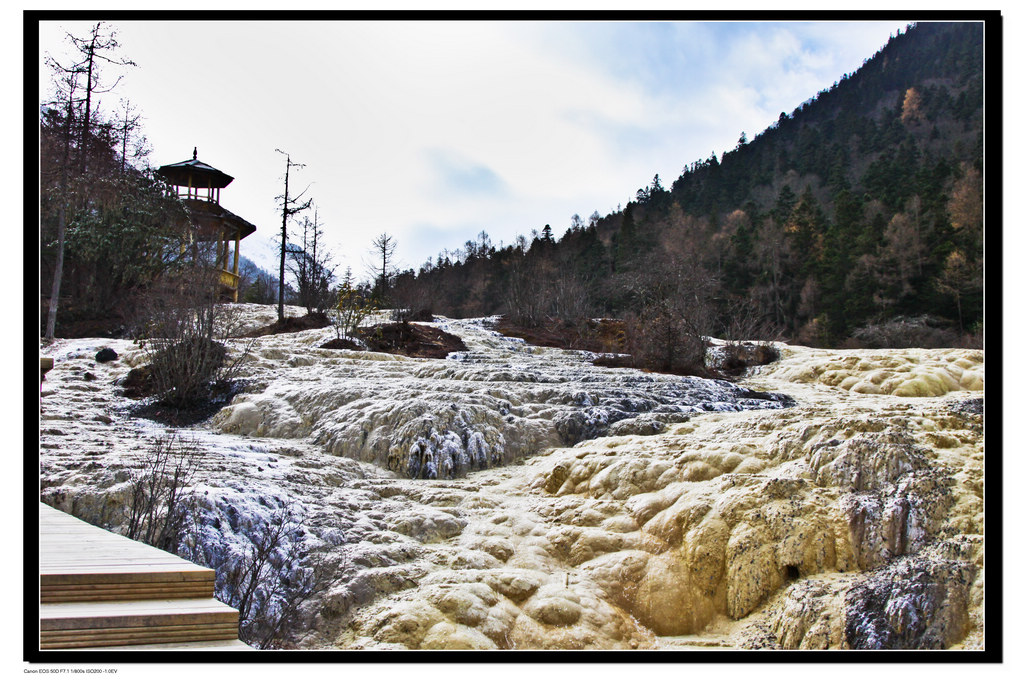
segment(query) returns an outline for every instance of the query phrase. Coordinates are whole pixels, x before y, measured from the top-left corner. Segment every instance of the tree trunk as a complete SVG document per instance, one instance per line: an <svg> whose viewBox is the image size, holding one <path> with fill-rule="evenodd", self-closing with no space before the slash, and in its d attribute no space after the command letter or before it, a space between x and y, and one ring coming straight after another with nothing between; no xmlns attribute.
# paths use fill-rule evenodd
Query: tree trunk
<svg viewBox="0 0 1024 682"><path fill-rule="evenodd" d="M61 286L64 255L65 227L66 216L63 205L58 212L58 247L52 288L49 303L45 335L45 340L50 341L54 338L56 317Z"/></svg>
<svg viewBox="0 0 1024 682"><path fill-rule="evenodd" d="M281 242L278 302L278 321L283 323L284 315L283 302L285 283L285 260L287 245L287 227L286 229L288 214L288 189L290 166L290 157L287 157L286 166L285 186L282 215Z"/></svg>

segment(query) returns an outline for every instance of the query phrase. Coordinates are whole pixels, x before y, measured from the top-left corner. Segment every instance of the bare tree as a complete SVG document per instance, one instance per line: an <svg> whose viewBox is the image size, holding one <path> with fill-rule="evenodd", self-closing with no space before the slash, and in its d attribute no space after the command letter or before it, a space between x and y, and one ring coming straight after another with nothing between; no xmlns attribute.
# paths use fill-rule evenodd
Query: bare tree
<svg viewBox="0 0 1024 682"><path fill-rule="evenodd" d="M149 388L162 405L177 409L185 409L201 404L210 398L212 388L227 385L236 375L247 358L248 348L229 359L225 341L235 333L232 308L216 304L220 280L218 271L208 254L203 254L196 261L183 263L173 271L164 274L154 285L150 295L141 302L140 319L135 337L149 360ZM205 242L206 249L213 248L213 243Z"/></svg>
<svg viewBox="0 0 1024 682"><path fill-rule="evenodd" d="M147 140L143 134L133 138L141 127L141 116L129 100L124 100L121 102L123 109L123 121L121 115L118 116L118 126L116 130L121 143L121 173L125 172L128 166L129 150L129 142L131 142L131 157L137 160L143 158L148 155L150 151Z"/></svg>
<svg viewBox="0 0 1024 682"><path fill-rule="evenodd" d="M386 300L390 286L390 282L394 269L393 260L397 242L394 238L386 233L383 233L373 240L372 245L379 262L379 268L375 273L375 294L382 306Z"/></svg>
<svg viewBox="0 0 1024 682"><path fill-rule="evenodd" d="M708 337L715 323L712 303L718 291L719 281L705 269L694 254L651 263L645 271L635 275L625 283L636 311L626 316L626 342L635 366L666 372L700 374L706 371L705 351L708 345Z"/></svg>
<svg viewBox="0 0 1024 682"><path fill-rule="evenodd" d="M958 326L961 337L964 332L962 304L962 297L981 290L983 286L982 277L982 269L968 260L962 250L956 249L947 256L942 271L936 280L936 288L941 292L951 295L956 303L958 318Z"/></svg>
<svg viewBox="0 0 1024 682"><path fill-rule="evenodd" d="M287 226L289 218L296 214L308 209L313 201L308 198L305 202L299 203L303 195L308 191L308 187L296 197L290 197L289 190L290 172L293 167L301 168L305 165L291 162L289 154L278 149L274 149L279 153L286 155L286 170L284 182L284 193L276 198L281 201L282 220L280 253L279 289L278 294L278 321L283 323L284 315L285 269L287 250Z"/></svg>
<svg viewBox="0 0 1024 682"><path fill-rule="evenodd" d="M92 107L95 95L111 91L120 82L120 75L111 86L103 87L99 78L98 61L121 66L136 66L134 62L125 58L114 58L108 54L119 48L121 44L116 40L116 31L105 32L102 21L92 27L88 38L83 39L67 34L82 56L82 60L70 68L77 69L85 74L84 112L81 121L80 144L83 151L87 149L90 138L90 129L93 123L93 114ZM82 153L79 159L81 170L85 170L88 157L88 153Z"/></svg>
<svg viewBox="0 0 1024 682"><path fill-rule="evenodd" d="M529 259L520 251L509 265L509 274L505 292L505 304L508 310L509 319L516 324L531 327L540 326L544 319L547 301L543 286L547 273L542 272L543 264L536 259Z"/></svg>
<svg viewBox="0 0 1024 682"><path fill-rule="evenodd" d="M57 211L57 252L44 336L47 341L54 339L56 319L63 275L63 267L65 251L66 225L69 199L69 168L71 164L72 140L72 127L75 116L75 94L77 87L78 71L66 70L62 75L59 96L63 96L63 131L56 191Z"/></svg>
<svg viewBox="0 0 1024 682"><path fill-rule="evenodd" d="M222 567L225 578L222 599L239 611L239 631L243 640L258 648L265 649L280 645L297 622L302 604L313 594L323 588L325 573L322 566L322 555L314 555L298 547L299 540L304 534L305 517L294 507L290 506L274 512L270 519L250 535L251 544L242 556ZM305 567L294 572L290 570L288 563L297 563L304 558Z"/></svg>
<svg viewBox="0 0 1024 682"><path fill-rule="evenodd" d="M56 77L56 96L52 104L63 110L64 132L57 190L59 205L57 227L57 252L44 336L46 340L53 340L63 273L67 212L71 194L69 190L70 176L76 137L78 156L76 165L80 174L85 173L94 115L93 110L93 96L113 90L120 80L120 76L110 87L103 87L99 77L98 61L123 66L135 66L129 59L111 57L112 52L120 47L114 31L106 32L101 21L92 27L88 38L79 38L68 33L67 37L79 52L80 60L65 65L48 54L45 62Z"/></svg>
<svg viewBox="0 0 1024 682"><path fill-rule="evenodd" d="M188 501L188 489L199 468L202 453L195 441L183 440L172 434L155 439L148 453L141 458L138 468L129 469L129 488L124 511L124 534L128 537L168 551L176 551L186 517L186 508Z"/></svg>
<svg viewBox="0 0 1024 682"><path fill-rule="evenodd" d="M976 258L982 257L984 214L983 177L977 169L965 165L960 169L964 176L955 182L947 206L952 226L970 248L966 256Z"/></svg>
<svg viewBox="0 0 1024 682"><path fill-rule="evenodd" d="M764 222L759 231L754 251L754 263L760 272L759 283L753 289L753 295L759 299L762 309L770 312L772 320L781 326L787 326L789 321L786 285L786 277L793 255L785 234L784 227L769 216Z"/></svg>
<svg viewBox="0 0 1024 682"><path fill-rule="evenodd" d="M330 285L334 278L334 268L331 264L331 255L322 245L323 231L320 226L318 213L315 209L312 222L307 217L303 221L302 248L291 248L288 252L292 259L292 273L296 281L296 287L300 305L304 306L309 314L315 311L322 312L330 306Z"/></svg>

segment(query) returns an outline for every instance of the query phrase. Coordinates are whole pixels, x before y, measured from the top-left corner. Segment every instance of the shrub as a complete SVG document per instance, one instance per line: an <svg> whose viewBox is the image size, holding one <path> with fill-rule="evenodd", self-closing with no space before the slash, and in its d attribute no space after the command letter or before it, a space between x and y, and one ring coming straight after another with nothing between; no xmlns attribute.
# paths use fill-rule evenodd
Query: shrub
<svg viewBox="0 0 1024 682"><path fill-rule="evenodd" d="M867 325L856 329L852 334L852 339L867 348L932 348L955 347L958 342L958 335L941 320L926 315L915 317L897 317L882 323Z"/></svg>
<svg viewBox="0 0 1024 682"><path fill-rule="evenodd" d="M270 518L253 530L249 538L251 543L242 554L222 567L224 578L219 596L227 603L239 611L239 633L243 640L259 649L278 648L300 625L302 605L314 594L324 588L326 573L323 569L323 555L309 552L300 547L300 539L304 534L305 519L293 506L275 511ZM304 567L294 571L294 564L305 563Z"/></svg>
<svg viewBox="0 0 1024 682"><path fill-rule="evenodd" d="M171 552L176 551L186 515L185 511L188 503L188 489L199 467L201 453L196 442L180 439L172 435L157 437L149 452L142 457L138 467L129 469L129 491L125 499L124 520L124 534L128 537Z"/></svg>
<svg viewBox="0 0 1024 682"><path fill-rule="evenodd" d="M706 338L692 330L683 317L671 307L660 307L647 309L639 316L630 313L625 319L626 350L633 358L633 366L660 372L679 374L705 374Z"/></svg>
<svg viewBox="0 0 1024 682"><path fill-rule="evenodd" d="M149 363L145 381L148 393L156 395L159 403L172 408L186 409L211 400L211 388L229 381L235 375L247 353L240 353L234 362L229 364L227 349L221 341L233 335L237 322L229 307L216 305L220 278L215 269L201 265L192 265L165 277L151 292L140 324L136 330L136 342L147 352Z"/></svg>
<svg viewBox="0 0 1024 682"><path fill-rule="evenodd" d="M330 310L329 315L331 322L335 329L337 338L356 339L358 328L366 318L377 311L376 307L362 295L352 281L351 274L347 273L338 290L338 299L336 305Z"/></svg>
<svg viewBox="0 0 1024 682"><path fill-rule="evenodd" d="M730 342L715 349L713 358L712 367L728 375L737 376L741 374L749 367L769 364L778 360L781 356L778 348L769 343L742 343Z"/></svg>

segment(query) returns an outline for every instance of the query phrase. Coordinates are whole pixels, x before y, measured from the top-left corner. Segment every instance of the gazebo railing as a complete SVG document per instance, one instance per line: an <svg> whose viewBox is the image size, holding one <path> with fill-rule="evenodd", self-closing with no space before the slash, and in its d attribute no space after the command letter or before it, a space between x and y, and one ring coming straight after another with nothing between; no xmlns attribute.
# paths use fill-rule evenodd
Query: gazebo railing
<svg viewBox="0 0 1024 682"><path fill-rule="evenodd" d="M229 270L221 269L220 272L220 280L221 284L236 291L237 289L240 276Z"/></svg>

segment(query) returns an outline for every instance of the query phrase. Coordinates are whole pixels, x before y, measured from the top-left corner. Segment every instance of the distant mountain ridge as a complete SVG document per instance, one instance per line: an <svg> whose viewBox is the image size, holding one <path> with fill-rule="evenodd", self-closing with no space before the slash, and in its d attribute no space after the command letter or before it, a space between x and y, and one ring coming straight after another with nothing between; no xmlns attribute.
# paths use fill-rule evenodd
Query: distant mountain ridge
<svg viewBox="0 0 1024 682"><path fill-rule="evenodd" d="M656 316L662 307L683 321L698 318L708 334L775 332L803 343L834 345L839 343L876 344L887 324L914 319L922 343L975 343L983 333L982 317L985 30L998 30L979 22L917 22L894 36L853 74L847 74L748 141L743 136L733 150L688 164L667 189L658 176L620 211L585 222L576 216L570 229L557 240L549 226L509 247L494 249L485 236L453 253L441 252L437 262L398 276L395 302L457 316L503 313L535 322L579 316ZM680 302L694 293L706 302L698 312ZM746 330L736 326L739 318L747 319Z"/></svg>

